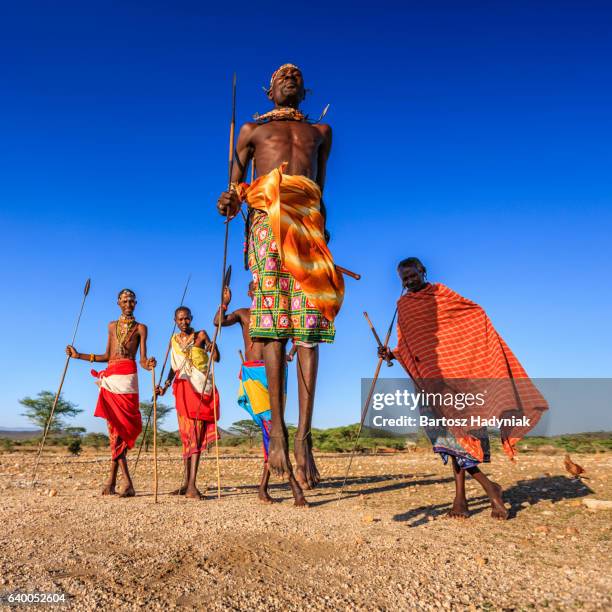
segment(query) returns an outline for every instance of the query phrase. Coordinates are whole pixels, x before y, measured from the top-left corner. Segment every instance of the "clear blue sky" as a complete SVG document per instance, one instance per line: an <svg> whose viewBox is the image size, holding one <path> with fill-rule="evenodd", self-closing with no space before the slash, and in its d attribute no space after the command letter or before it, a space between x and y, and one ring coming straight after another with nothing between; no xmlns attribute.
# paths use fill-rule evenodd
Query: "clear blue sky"
<svg viewBox="0 0 612 612"><path fill-rule="evenodd" d="M610 264L612 93L610 74L612 8L592 2L433 3L356 3L334 9L331 3L284 4L175 2L24 2L0 8L0 95L1 314L3 324L0 426L25 426L18 399L57 386L85 278L92 276L92 288L76 344L84 352L104 350L106 323L117 316L116 292L125 285L138 293L137 317L150 327L150 353L162 358L185 278L194 274L187 301L196 315L195 325L211 330L218 293L224 227L213 205L225 184L231 75L238 73L238 122L269 108L261 88L278 65L290 61L301 66L311 91L304 108L315 117L329 101L334 137L326 193L333 252L338 263L362 273L362 282L347 281L346 301L338 319L336 344L322 348L314 425L330 426L358 420L361 377L371 376L376 360L374 343L361 312L367 309L381 333L388 325L399 289L394 267L400 258L417 254L427 264L430 277L479 302L533 377L610 377ZM235 403L240 332L224 330L218 372L224 427L245 415ZM97 393L84 361L70 367L64 395L85 410L76 423L101 431L105 424L92 416ZM234 307L243 306L248 273L241 271L243 226L239 219L231 225L230 262L233 266ZM295 370L292 366L288 418L296 421ZM603 429L611 424L590 417L586 406L583 427ZM148 396L149 375L142 373L141 387Z"/></svg>

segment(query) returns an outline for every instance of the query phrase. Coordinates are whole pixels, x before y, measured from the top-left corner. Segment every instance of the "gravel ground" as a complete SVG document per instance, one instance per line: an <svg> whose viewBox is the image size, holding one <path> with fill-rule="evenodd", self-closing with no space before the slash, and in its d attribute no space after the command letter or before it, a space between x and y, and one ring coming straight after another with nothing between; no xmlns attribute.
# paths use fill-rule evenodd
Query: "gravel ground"
<svg viewBox="0 0 612 612"><path fill-rule="evenodd" d="M612 511L586 509L583 499L611 499L612 454L574 456L591 478L583 482L570 478L564 471L562 454L523 455L515 466L499 455L485 471L504 487L513 518L505 523L493 520L477 483L468 482L471 519L460 521L444 518L453 490L450 470L429 452L356 457L344 498L336 501L347 456L318 456L323 483L307 495L311 508L294 508L288 487L274 483L272 493L281 503L268 506L256 501L255 488L261 466L259 457L222 456L222 499L216 500L215 463L207 456L200 483L210 483L206 500L196 501L168 495L182 477L178 455L160 455L160 497L156 505L151 494L152 460L146 455L136 475L137 498L100 497L98 492L107 470L106 456L82 455L79 459L49 454L41 465L37 487L29 487L32 454L0 454L0 595L16 591L65 593L70 607L79 610L148 607L152 609L195 608L246 610L263 609L527 609L611 609L612 589L609 547Z"/></svg>

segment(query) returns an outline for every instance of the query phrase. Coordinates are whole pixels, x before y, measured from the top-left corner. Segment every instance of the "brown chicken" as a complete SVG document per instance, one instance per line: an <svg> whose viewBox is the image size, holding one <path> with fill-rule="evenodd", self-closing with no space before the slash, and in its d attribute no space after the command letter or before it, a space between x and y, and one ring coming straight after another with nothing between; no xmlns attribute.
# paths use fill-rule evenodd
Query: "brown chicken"
<svg viewBox="0 0 612 612"><path fill-rule="evenodd" d="M573 476L577 478L581 478L585 471L583 467L573 462L569 454L566 454L564 462L565 467L567 471Z"/></svg>

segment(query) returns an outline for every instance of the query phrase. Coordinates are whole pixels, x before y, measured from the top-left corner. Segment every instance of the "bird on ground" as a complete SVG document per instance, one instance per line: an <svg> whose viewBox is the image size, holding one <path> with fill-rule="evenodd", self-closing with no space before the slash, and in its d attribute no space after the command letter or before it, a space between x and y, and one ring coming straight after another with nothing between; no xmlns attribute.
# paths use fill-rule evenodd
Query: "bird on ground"
<svg viewBox="0 0 612 612"><path fill-rule="evenodd" d="M566 454L564 462L565 467L566 471L576 478L587 478L581 475L585 474L585 469L577 463L573 462L569 454Z"/></svg>

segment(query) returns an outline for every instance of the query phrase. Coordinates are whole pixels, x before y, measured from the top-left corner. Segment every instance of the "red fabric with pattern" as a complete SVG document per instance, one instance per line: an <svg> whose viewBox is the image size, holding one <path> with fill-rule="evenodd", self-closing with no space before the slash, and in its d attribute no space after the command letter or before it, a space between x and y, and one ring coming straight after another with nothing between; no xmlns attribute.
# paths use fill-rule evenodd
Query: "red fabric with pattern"
<svg viewBox="0 0 612 612"><path fill-rule="evenodd" d="M398 302L398 346L393 352L415 382L421 381L426 389L436 387L435 380L444 379L445 388L459 392L487 390L485 406L468 408L461 413L465 417L477 415L483 418L515 416L526 416L531 424L527 427L519 426L502 428L501 433L505 451L511 458L516 454L515 443L533 428L547 407L547 403L530 379L521 364L493 326L485 311L477 304L463 297L442 284L430 284L422 290L402 296ZM468 452L481 459L482 453L478 440L469 435L469 428L451 428L452 432ZM448 418L457 418L458 414L454 407L435 407L439 415ZM451 379L460 379L455 386Z"/></svg>

